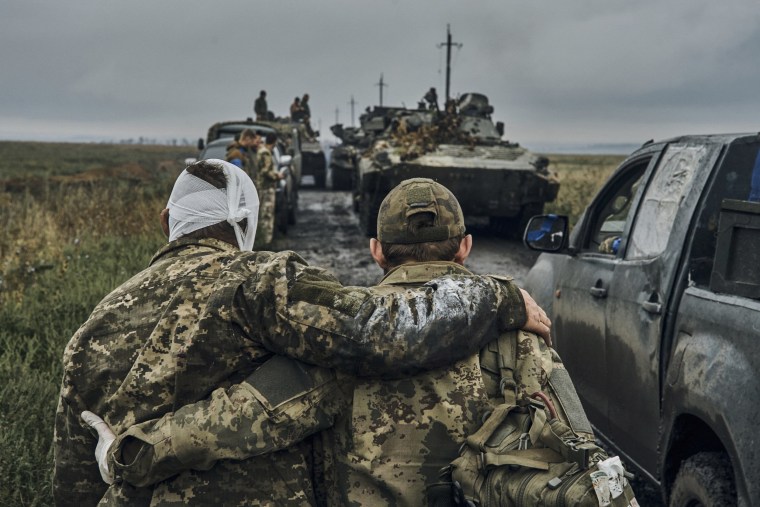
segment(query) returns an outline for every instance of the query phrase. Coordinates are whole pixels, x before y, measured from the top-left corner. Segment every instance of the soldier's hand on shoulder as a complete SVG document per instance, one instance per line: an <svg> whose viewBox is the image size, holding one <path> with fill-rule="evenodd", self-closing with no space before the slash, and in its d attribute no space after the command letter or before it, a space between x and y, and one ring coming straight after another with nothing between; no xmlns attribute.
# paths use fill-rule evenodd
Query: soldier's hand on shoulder
<svg viewBox="0 0 760 507"><path fill-rule="evenodd" d="M552 346L551 331L551 321L544 310L539 306L528 292L520 288L525 304L527 320L523 328L526 331L532 332L542 337L548 346Z"/></svg>

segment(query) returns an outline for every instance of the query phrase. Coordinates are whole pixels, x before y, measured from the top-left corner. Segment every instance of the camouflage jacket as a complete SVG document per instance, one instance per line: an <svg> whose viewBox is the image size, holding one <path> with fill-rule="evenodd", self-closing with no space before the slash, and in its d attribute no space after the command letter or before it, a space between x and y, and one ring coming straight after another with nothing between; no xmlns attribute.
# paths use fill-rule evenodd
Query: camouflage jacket
<svg viewBox="0 0 760 507"><path fill-rule="evenodd" d="M255 184L258 173L258 161L256 151L244 147L238 142L236 141L227 146L227 150L225 156L225 160L241 167L252 179Z"/></svg>
<svg viewBox="0 0 760 507"><path fill-rule="evenodd" d="M316 484L304 482L304 489L316 485L319 500L330 505L424 505L426 485L436 483L441 468L453 459L466 435L476 429L484 413L490 409L489 396L499 396L498 383L487 392L493 381L484 382L478 362L478 356L473 354L449 366L395 381L365 380L280 358L272 359L239 385L215 391L208 400L184 407L157 422L150 421L131 428L118 438L120 445L131 439L143 443L143 453L127 467L118 462L117 467L125 480L146 483L155 482L189 467L209 468L215 460L243 459L284 448L320 430L333 428L314 437L317 458L313 475L317 477ZM445 274L470 274L463 267L452 263L408 264L389 273L376 291L391 297ZM525 382L534 373L526 361ZM492 361L485 347L481 352L482 359ZM520 352L533 353L529 347L522 347ZM247 460L255 464L264 456Z"/></svg>
<svg viewBox="0 0 760 507"><path fill-rule="evenodd" d="M473 354L453 364L399 380L345 379L340 385L352 387L348 408L339 415L333 428L320 434L321 450L324 454L326 491L329 505L396 506L427 506L426 487L440 482L441 470L452 461L466 437L478 428L482 419L491 408L479 364L479 355ZM378 288L379 293L392 295L448 274L470 274L464 267L450 262L405 263L386 274Z"/></svg>
<svg viewBox="0 0 760 507"><path fill-rule="evenodd" d="M257 178L254 182L257 188L263 190L276 187L276 183L279 179L279 174L274 165L273 157L271 151L265 146L261 146L257 152L257 165L258 169Z"/></svg>
<svg viewBox="0 0 760 507"><path fill-rule="evenodd" d="M446 364L481 347L505 327L520 327L526 319L523 301L516 286L487 277L451 277L391 296L356 287L343 287L325 271L307 266L294 252L242 252L220 241L179 239L159 250L148 268L120 286L96 306L90 317L71 339L64 352L64 375L56 418L54 444L54 494L57 505L169 505L173 503L311 505L309 449L307 442L262 459L214 464L192 456L204 450L194 435L152 441L163 451L188 450L174 468L194 468L148 488L119 482L108 488L101 480L92 455L97 439L79 417L87 409L101 415L118 435L129 427L176 413L180 407L205 399L214 402L213 389L230 386L232 409L251 397L245 381L273 352L359 375L403 375ZM277 449L252 428L227 436L247 447ZM228 427L241 421L215 411ZM292 410L278 420L263 423L278 424L292 416ZM468 340L461 340L461 330L468 329ZM211 430L217 419L203 427Z"/></svg>

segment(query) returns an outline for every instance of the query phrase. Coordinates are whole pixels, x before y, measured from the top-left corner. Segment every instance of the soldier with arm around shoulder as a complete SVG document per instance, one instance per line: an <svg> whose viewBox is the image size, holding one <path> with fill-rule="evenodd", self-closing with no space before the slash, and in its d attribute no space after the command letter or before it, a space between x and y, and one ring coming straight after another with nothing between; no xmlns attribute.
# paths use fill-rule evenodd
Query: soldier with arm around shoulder
<svg viewBox="0 0 760 507"><path fill-rule="evenodd" d="M257 193L249 177L233 165L211 160L192 165L178 178L161 221L171 241L154 256L151 265L105 297L67 345L64 355L64 375L56 420L54 494L58 505L95 504L98 500L118 505L147 505L179 498L219 498L220 492L229 502L260 498L282 504L308 505L313 501L308 441L256 460L232 461L186 469L159 484L143 487L116 480L109 486L99 480L97 463L91 458L97 439L80 415L84 410L99 414L117 435L136 425L161 418L209 397L217 389L240 385L276 353L351 372L400 373L437 366L478 348L503 327L525 323L527 310L520 291L511 284L486 277L448 277L400 295L381 295L370 289L343 287L328 273L308 266L294 253L251 252L256 227ZM475 307L460 297L464 292L484 303ZM449 329L467 329L470 340L454 335ZM251 477L270 478L251 488Z"/></svg>

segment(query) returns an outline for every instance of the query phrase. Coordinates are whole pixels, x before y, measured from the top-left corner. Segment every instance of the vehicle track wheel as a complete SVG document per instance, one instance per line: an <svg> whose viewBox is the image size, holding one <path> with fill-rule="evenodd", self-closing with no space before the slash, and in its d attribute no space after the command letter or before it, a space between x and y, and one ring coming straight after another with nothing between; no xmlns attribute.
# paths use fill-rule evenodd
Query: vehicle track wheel
<svg viewBox="0 0 760 507"><path fill-rule="evenodd" d="M736 491L733 479L733 473L729 458L724 452L703 452L692 456L683 462L674 482L670 497L670 507L715 507L736 505Z"/></svg>

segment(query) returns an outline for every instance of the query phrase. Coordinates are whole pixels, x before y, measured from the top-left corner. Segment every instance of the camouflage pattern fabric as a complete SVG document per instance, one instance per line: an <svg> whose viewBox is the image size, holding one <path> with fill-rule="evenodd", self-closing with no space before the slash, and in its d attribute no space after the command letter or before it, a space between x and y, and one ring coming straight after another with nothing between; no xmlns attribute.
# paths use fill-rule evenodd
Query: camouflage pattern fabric
<svg viewBox="0 0 760 507"><path fill-rule="evenodd" d="M274 166L273 157L271 151L265 146L261 146L257 153L257 161L258 169L257 178L254 182L258 192L260 203L258 223L254 248L259 249L266 248L272 241L274 232L275 214L276 186L279 179L279 174Z"/></svg>
<svg viewBox="0 0 760 507"><path fill-rule="evenodd" d="M250 149L243 147L239 142L235 141L228 146L225 158L226 161L231 162L234 160L240 160L242 164L241 168L251 177L255 185L258 172L257 156L256 152Z"/></svg>
<svg viewBox="0 0 760 507"><path fill-rule="evenodd" d="M617 254L618 249L620 241L620 236L611 236L604 239L598 248L598 252L606 254Z"/></svg>
<svg viewBox="0 0 760 507"><path fill-rule="evenodd" d="M328 501L330 505L396 506L427 506L426 486L438 482L441 469L449 464L468 434L476 430L482 418L491 408L481 373L478 356L474 354L446 367L398 380L343 379L345 384L353 387L350 408L341 413L334 427L320 435L325 462ZM405 263L386 274L377 290L385 294L397 294L446 274L470 274L462 265L448 262Z"/></svg>
<svg viewBox="0 0 760 507"><path fill-rule="evenodd" d="M512 284L487 277L453 276L398 295L379 294L364 288L344 288L326 271L308 266L294 252L243 252L221 241L180 239L161 248L148 267L104 298L66 346L63 359L64 373L55 424L53 489L56 505L170 505L174 503L272 505L310 505L313 499L309 471L311 467L308 442L263 459L202 466L185 471L152 487L136 487L121 481L108 488L101 479L93 455L97 437L78 416L85 409L101 415L118 435L131 426L157 419L210 396L215 388L239 385L275 352L355 374L374 375L403 375L443 365L477 350L503 328L522 326L527 317L519 290ZM223 420L234 432L225 434L211 423L204 427L219 439L237 437L237 421ZM461 340L461 329L468 329L468 340Z"/></svg>
<svg viewBox="0 0 760 507"><path fill-rule="evenodd" d="M257 178L253 180L258 190L259 189L274 189L279 179L279 174L274 165L273 157L271 151L267 146L263 145L258 149L256 156L258 169Z"/></svg>
<svg viewBox="0 0 760 507"><path fill-rule="evenodd" d="M411 244L441 241L465 235L465 223L461 208L453 193L433 180L425 178L412 178L404 181L391 190L381 203L377 218L378 240L384 243ZM413 232L409 230L408 223L409 217L419 213L430 213L434 215L434 226L421 228Z"/></svg>
<svg viewBox="0 0 760 507"><path fill-rule="evenodd" d="M265 249L270 245L273 239L274 232L275 216L276 190L273 188L257 189L260 203L259 207L258 222L254 244L254 249L260 250Z"/></svg>

